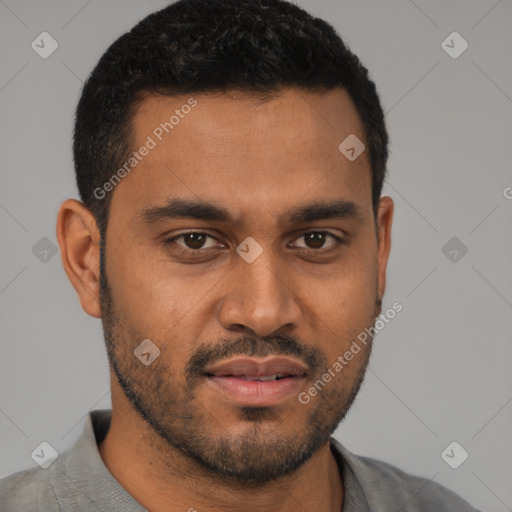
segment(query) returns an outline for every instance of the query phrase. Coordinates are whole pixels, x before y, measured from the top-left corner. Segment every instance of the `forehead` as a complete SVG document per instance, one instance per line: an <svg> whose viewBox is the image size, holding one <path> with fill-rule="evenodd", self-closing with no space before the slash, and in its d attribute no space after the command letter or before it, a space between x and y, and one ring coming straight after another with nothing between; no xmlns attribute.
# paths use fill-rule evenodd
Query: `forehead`
<svg viewBox="0 0 512 512"><path fill-rule="evenodd" d="M135 151L148 147L136 165L116 188L111 204L122 201L131 209L142 209L168 202L169 198L199 199L224 205L234 218L244 216L244 211L265 212L272 216L279 216L300 201L323 200L344 198L371 207L371 176L367 150L352 162L340 151L339 146L348 136L355 136L364 143L363 128L356 109L347 93L340 89L319 93L290 89L263 101L245 93L183 95L171 97L150 95L141 102L132 120Z"/></svg>

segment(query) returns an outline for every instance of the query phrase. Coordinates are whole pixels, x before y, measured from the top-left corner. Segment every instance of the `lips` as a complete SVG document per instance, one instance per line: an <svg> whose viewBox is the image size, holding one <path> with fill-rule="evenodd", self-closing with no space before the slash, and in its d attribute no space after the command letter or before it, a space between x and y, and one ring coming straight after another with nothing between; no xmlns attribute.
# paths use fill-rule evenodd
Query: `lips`
<svg viewBox="0 0 512 512"><path fill-rule="evenodd" d="M243 357L226 361L216 365L206 368L204 373L209 376L226 377L228 376L240 378L246 380L258 380L263 381L276 380L287 377L304 377L307 373L307 368L301 363L295 360L283 357L274 357L270 359L262 360L247 357Z"/></svg>
<svg viewBox="0 0 512 512"><path fill-rule="evenodd" d="M248 407L255 407L274 406L297 394L307 377L308 368L298 361L284 357L274 357L263 360L247 357L242 357L223 362L206 368L204 372L209 385L231 403L236 405Z"/></svg>

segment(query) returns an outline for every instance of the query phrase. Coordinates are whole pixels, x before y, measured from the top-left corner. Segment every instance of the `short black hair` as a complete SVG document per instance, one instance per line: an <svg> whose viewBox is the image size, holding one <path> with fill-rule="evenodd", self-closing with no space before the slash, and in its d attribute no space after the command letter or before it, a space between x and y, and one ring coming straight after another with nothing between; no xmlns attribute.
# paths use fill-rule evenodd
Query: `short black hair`
<svg viewBox="0 0 512 512"><path fill-rule="evenodd" d="M367 70L338 35L331 25L285 0L180 0L148 16L114 42L103 55L85 83L76 111L73 151L77 184L81 199L94 215L102 236L106 231L111 193L99 198L95 191L107 182L133 151L132 119L137 105L147 93L163 94L168 96L198 93L242 91L259 95L271 95L291 86L306 91L323 91L341 87L347 91L357 110L362 123L372 174L372 203L376 215L385 176L388 153L388 137L383 112L374 82L370 79Z"/></svg>

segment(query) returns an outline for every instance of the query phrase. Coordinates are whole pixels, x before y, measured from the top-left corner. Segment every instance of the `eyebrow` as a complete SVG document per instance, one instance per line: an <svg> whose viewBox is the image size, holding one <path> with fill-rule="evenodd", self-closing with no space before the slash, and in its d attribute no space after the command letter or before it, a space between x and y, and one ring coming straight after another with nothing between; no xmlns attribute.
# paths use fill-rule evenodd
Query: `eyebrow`
<svg viewBox="0 0 512 512"><path fill-rule="evenodd" d="M163 220L174 219L191 219L214 222L235 223L234 218L226 208L210 203L198 200L189 200L181 198L173 198L165 205L161 206L149 207L137 213L147 225ZM323 202L316 202L293 208L279 219L287 218L290 223L309 222L328 219L353 219L361 222L365 219L361 209L355 202L343 199L338 199L333 201Z"/></svg>

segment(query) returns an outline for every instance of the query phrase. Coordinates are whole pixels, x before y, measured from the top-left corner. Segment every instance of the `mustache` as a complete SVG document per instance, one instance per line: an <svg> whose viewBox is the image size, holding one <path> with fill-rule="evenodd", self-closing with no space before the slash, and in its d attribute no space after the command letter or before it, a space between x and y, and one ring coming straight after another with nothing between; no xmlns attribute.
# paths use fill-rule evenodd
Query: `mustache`
<svg viewBox="0 0 512 512"><path fill-rule="evenodd" d="M222 340L214 345L203 345L198 348L188 362L185 372L187 380L194 380L202 376L206 366L234 356L255 356L264 357L268 355L283 356L292 356L305 363L313 374L328 366L326 356L317 348L309 346L293 338L285 336L274 336L265 338L243 337L234 340Z"/></svg>
<svg viewBox="0 0 512 512"><path fill-rule="evenodd" d="M292 356L305 363L313 375L326 369L329 365L323 352L319 349L308 345L294 338L283 335L278 336L258 337L243 336L235 340L223 339L213 345L201 345L192 356L186 366L185 373L188 381L193 381L203 375L206 366L234 356L255 356L264 357L271 354L277 356ZM376 297L374 315L375 319L382 311L382 297Z"/></svg>

